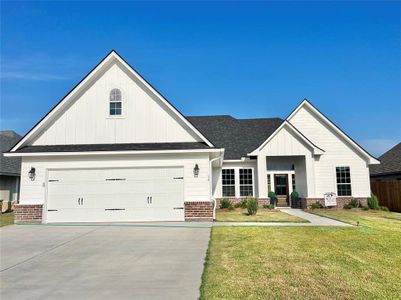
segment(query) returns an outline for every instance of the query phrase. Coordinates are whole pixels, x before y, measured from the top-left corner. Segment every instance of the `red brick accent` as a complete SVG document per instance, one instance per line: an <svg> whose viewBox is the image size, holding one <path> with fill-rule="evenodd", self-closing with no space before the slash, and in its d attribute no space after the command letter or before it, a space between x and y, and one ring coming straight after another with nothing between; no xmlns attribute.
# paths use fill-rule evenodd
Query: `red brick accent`
<svg viewBox="0 0 401 300"><path fill-rule="evenodd" d="M342 209L344 205L349 203L353 199L357 199L360 203L363 206L367 205L367 198L351 197L337 197L337 209ZM308 209L311 207L312 203L320 203L324 208L324 198L302 198L301 201L301 208L304 209Z"/></svg>
<svg viewBox="0 0 401 300"><path fill-rule="evenodd" d="M30 223L34 223L41 222L42 220L42 215L43 205L39 204L16 204L15 207L15 211L14 222L17 223L23 223L25 222Z"/></svg>
<svg viewBox="0 0 401 300"><path fill-rule="evenodd" d="M185 209L185 220L188 221L213 221L213 213L214 203L209 201L199 201L195 202L186 202L184 203Z"/></svg>
<svg viewBox="0 0 401 300"><path fill-rule="evenodd" d="M231 203L235 205L236 204L241 202L243 200L248 198L246 197L238 197L240 198L232 197L228 197L228 198L231 202ZM270 204L270 198L257 198L259 206L261 206L261 207L266 204ZM217 208L219 208L220 202L224 197L220 198L218 198L216 199L217 203Z"/></svg>

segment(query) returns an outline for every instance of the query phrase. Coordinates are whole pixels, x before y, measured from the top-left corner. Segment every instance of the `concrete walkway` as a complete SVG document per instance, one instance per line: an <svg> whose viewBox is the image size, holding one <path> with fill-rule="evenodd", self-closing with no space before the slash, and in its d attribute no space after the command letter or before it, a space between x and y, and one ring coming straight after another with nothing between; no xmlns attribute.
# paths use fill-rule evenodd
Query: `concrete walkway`
<svg viewBox="0 0 401 300"><path fill-rule="evenodd" d="M338 221L328 218L308 213L300 209L285 208L281 208L278 210L289 214L309 221L309 223L282 222L214 222L213 226L333 226L348 227L352 225Z"/></svg>

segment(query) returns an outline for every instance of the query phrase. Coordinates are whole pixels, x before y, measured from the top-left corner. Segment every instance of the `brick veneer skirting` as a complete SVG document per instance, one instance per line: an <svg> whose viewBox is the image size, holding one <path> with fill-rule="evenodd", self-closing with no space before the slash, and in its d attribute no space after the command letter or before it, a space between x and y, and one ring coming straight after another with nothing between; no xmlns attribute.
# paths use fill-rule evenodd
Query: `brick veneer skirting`
<svg viewBox="0 0 401 300"><path fill-rule="evenodd" d="M188 221L213 221L213 213L214 203L209 201L198 201L194 202L186 202L184 203L185 211L185 220Z"/></svg>
<svg viewBox="0 0 401 300"><path fill-rule="evenodd" d="M337 197L337 208L342 209L344 205L349 203L352 199L357 199L360 203L363 206L367 205L367 198L349 197ZM301 201L301 208L303 209L307 209L311 208L312 203L320 203L323 207L324 205L324 198L302 198Z"/></svg>
<svg viewBox="0 0 401 300"><path fill-rule="evenodd" d="M23 223L25 222L30 223L34 223L41 222L42 220L42 213L43 205L39 204L31 205L33 204L16 204L15 207L15 211L14 222L17 223Z"/></svg>
<svg viewBox="0 0 401 300"><path fill-rule="evenodd" d="M270 198L257 198L259 206L262 206L266 204L270 204ZM243 200L247 199L247 197L235 198L237 197L228 197L232 204L236 204L242 201ZM221 197L223 198L218 198L216 199L217 203L217 208L219 207L220 203L221 200L225 198L226 197Z"/></svg>

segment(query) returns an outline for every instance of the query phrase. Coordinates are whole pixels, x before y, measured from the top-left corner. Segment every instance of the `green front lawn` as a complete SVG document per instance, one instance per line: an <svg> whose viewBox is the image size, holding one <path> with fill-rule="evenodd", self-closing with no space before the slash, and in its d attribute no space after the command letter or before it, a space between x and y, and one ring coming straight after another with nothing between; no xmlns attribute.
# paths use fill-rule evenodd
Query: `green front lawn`
<svg viewBox="0 0 401 300"><path fill-rule="evenodd" d="M0 214L0 227L9 225L14 223L14 213L3 213L5 214Z"/></svg>
<svg viewBox="0 0 401 300"><path fill-rule="evenodd" d="M401 291L401 214L364 211L336 211L313 211L316 213L355 224L359 221L360 226L346 228L339 227L213 227L201 288L201 299L400 299Z"/></svg>
<svg viewBox="0 0 401 300"><path fill-rule="evenodd" d="M287 214L278 210L274 210L259 208L256 215L248 215L247 210L245 209L237 208L233 210L223 209L216 209L216 221L227 222L309 222L301 218Z"/></svg>

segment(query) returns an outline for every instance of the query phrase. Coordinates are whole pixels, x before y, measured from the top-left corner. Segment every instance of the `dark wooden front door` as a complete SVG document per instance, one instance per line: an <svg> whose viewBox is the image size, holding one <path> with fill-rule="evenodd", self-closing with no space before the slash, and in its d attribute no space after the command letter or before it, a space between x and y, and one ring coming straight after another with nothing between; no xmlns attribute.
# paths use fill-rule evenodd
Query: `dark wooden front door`
<svg viewBox="0 0 401 300"><path fill-rule="evenodd" d="M288 194L289 190L288 185L288 175L286 174L275 174L274 179L275 191L277 198L277 206L288 206L289 202L288 201Z"/></svg>

